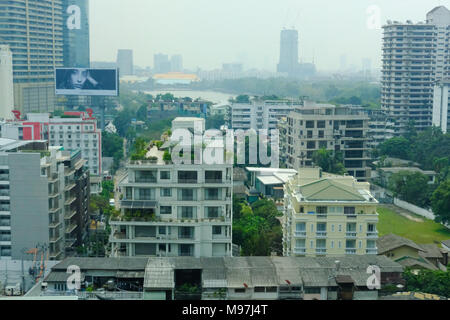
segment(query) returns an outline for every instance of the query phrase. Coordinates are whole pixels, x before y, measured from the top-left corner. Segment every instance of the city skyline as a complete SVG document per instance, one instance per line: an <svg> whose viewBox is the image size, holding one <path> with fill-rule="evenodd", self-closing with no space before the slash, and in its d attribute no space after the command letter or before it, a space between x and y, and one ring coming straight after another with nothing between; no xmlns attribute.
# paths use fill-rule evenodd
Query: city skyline
<svg viewBox="0 0 450 320"><path fill-rule="evenodd" d="M374 69L381 68L381 53L382 29L377 27L377 23L384 25L387 20L410 21L416 22L425 20L425 13L437 6L446 4L441 0L433 0L426 3L416 0L408 2L408 12L404 12L404 3L400 1L393 3L385 0L373 1L358 1L352 0L348 7L322 0L314 2L306 1L299 3L289 0L279 2L250 0L238 6L236 1L212 3L202 0L196 0L196 6L177 0L163 1L157 0L150 3L142 0L132 0L127 8L119 1L96 0L90 2L91 35L91 61L114 61L117 50L125 47L135 51L135 64L142 67L153 66L153 55L160 52L183 55L185 68L193 70L199 67L203 69L220 69L223 63L239 62L244 64L245 69L255 68L275 71L279 60L279 34L282 29L295 27L299 32L299 62L315 62L319 71L334 71L339 70L340 55L347 55L348 66L361 70L363 59L370 59ZM169 21L167 15L160 12L171 12ZM317 16L322 16L322 22L318 23ZM378 8L380 19L376 19ZM159 32L152 33L153 28ZM352 11L348 12L350 6Z"/></svg>

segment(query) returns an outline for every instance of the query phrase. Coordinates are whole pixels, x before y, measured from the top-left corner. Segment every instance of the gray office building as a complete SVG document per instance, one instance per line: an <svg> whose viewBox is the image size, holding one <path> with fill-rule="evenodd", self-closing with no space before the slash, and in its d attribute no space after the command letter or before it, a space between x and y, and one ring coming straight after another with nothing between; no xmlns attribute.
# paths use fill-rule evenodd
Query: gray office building
<svg viewBox="0 0 450 320"><path fill-rule="evenodd" d="M299 65L299 50L298 45L299 41L298 36L298 31L294 29L286 29L281 31L280 52L280 60L277 69L278 73L286 73L290 76L295 76L297 73Z"/></svg>

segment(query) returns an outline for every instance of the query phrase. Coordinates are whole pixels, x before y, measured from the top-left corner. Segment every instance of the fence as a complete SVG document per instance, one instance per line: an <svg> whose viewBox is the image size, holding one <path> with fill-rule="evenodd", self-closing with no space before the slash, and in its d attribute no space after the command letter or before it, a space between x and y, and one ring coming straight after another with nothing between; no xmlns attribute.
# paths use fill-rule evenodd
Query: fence
<svg viewBox="0 0 450 320"><path fill-rule="evenodd" d="M434 220L435 216L433 212L420 207L414 205L405 201L403 201L397 198L394 198L394 204L399 207L412 212L416 214L424 217L428 219Z"/></svg>

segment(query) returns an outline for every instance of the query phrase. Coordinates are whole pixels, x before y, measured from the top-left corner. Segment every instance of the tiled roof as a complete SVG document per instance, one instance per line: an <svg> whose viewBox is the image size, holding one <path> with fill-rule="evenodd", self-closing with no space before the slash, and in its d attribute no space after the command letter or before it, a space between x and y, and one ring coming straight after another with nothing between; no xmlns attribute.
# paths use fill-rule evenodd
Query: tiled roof
<svg viewBox="0 0 450 320"><path fill-rule="evenodd" d="M357 189L348 186L332 180L333 179L324 179L300 187L300 191L302 195L306 200L311 201L341 200L342 201L366 201L366 199L359 193Z"/></svg>
<svg viewBox="0 0 450 320"><path fill-rule="evenodd" d="M418 245L413 241L409 239L404 238L397 235L392 234L388 234L378 239L377 242L378 254L382 254L389 251L403 246L407 246L418 250L419 251L423 251L424 249Z"/></svg>

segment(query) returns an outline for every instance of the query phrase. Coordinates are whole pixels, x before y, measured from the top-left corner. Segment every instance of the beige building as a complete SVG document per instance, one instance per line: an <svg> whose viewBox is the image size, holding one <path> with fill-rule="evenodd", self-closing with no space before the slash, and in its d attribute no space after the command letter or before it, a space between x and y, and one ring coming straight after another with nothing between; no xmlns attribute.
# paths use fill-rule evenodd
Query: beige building
<svg viewBox="0 0 450 320"><path fill-rule="evenodd" d="M359 182L351 176L340 176L323 173L320 168L302 168L295 177L285 184L285 208L283 226L283 256L331 256L354 255L377 254L376 241L378 237L377 225L378 221L377 207L378 201L370 194L370 185L366 182Z"/></svg>
<svg viewBox="0 0 450 320"><path fill-rule="evenodd" d="M368 165L370 160L368 143L369 117L366 113L359 109L350 107L338 107L328 104L317 104L313 102L305 101L303 105L295 108L295 111L291 112L287 118L285 129L286 138L281 139L281 149L283 153L281 157L286 160L287 167L296 169L307 166L313 165L313 156L316 151L323 149L341 153L345 167L349 174L361 181L367 180L370 176L370 169Z"/></svg>

